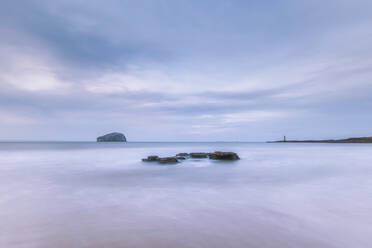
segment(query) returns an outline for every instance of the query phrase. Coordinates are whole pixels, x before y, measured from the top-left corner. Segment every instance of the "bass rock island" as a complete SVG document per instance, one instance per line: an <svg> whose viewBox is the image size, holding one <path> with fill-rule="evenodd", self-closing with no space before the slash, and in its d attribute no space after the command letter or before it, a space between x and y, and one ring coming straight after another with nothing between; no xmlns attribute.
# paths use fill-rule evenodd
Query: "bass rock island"
<svg viewBox="0 0 372 248"><path fill-rule="evenodd" d="M127 141L125 135L121 133L116 132L112 132L114 133L111 133L101 136L97 138L97 142L125 142Z"/></svg>

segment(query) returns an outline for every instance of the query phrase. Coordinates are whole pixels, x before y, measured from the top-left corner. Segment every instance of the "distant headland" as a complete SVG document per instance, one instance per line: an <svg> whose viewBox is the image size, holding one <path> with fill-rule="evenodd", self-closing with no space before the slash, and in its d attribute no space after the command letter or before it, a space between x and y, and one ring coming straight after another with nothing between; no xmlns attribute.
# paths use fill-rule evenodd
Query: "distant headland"
<svg viewBox="0 0 372 248"><path fill-rule="evenodd" d="M114 133L111 133L101 136L97 138L97 142L125 142L127 141L125 135L121 133L116 132L112 132Z"/></svg>
<svg viewBox="0 0 372 248"><path fill-rule="evenodd" d="M372 143L372 137L358 137L343 139L337 139L319 140L288 140L287 141L286 136L284 136L283 140L275 141L268 141L268 143Z"/></svg>

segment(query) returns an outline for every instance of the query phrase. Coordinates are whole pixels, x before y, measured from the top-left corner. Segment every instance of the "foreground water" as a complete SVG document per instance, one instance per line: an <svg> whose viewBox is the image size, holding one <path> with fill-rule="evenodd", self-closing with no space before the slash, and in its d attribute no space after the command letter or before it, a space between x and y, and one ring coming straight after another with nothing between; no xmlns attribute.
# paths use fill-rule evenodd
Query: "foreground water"
<svg viewBox="0 0 372 248"><path fill-rule="evenodd" d="M320 247L361 248L372 247L372 144L281 144L247 143L85 143L53 142L49 143L0 143L0 247L13 248L94 248L201 247L225 248L230 247L291 248ZM233 151L240 154L241 160L236 162L214 162L207 160L189 160L179 164L166 166L142 163L140 159L150 154L173 155L179 152L208 152L216 150Z"/></svg>

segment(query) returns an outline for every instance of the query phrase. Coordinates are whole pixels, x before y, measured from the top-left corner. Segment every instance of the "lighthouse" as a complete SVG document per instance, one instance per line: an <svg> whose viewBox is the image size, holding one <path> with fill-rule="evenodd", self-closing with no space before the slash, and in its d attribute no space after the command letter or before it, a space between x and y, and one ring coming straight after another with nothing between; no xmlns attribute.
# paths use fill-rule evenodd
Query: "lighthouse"
<svg viewBox="0 0 372 248"><path fill-rule="evenodd" d="M286 136L283 137L283 142L286 142Z"/></svg>

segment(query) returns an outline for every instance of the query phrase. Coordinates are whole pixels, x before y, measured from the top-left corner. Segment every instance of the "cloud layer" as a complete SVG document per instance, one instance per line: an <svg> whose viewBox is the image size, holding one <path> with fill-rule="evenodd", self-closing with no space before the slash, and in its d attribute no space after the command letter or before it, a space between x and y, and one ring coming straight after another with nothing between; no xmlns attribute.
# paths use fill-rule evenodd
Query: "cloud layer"
<svg viewBox="0 0 372 248"><path fill-rule="evenodd" d="M286 134L290 138L330 138L372 135L370 110L372 105L372 17L369 11L372 7L371 1L320 1L302 2L286 0L276 1L105 1L54 1L30 0L21 2L5 1L0 12L0 140L94 140L97 135L112 131L123 131L131 141L261 141L277 139Z"/></svg>

